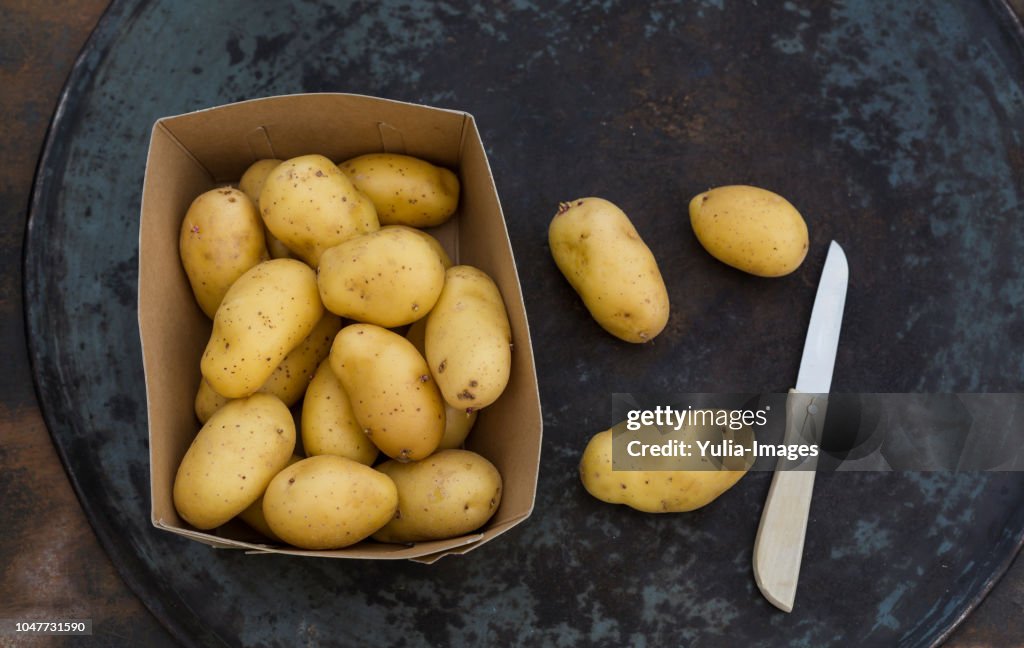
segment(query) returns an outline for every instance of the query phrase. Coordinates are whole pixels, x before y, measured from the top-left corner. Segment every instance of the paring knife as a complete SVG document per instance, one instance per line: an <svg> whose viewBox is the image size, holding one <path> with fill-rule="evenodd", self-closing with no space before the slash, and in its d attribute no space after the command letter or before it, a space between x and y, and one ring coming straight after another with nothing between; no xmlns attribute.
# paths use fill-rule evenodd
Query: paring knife
<svg viewBox="0 0 1024 648"><path fill-rule="evenodd" d="M846 296L849 272L846 258L841 247L832 240L818 287L806 338L795 389L791 389L787 398L784 444L819 443L832 377ZM758 529L753 552L753 569L756 583L763 594L773 605L787 612L792 610L795 599L817 460L809 456L793 471L796 462L789 464L780 460L771 484Z"/></svg>

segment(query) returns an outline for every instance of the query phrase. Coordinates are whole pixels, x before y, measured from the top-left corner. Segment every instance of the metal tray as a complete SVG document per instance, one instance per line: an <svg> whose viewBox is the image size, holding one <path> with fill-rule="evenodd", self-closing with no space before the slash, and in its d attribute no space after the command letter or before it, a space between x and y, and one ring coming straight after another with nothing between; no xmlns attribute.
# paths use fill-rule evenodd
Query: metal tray
<svg viewBox="0 0 1024 648"><path fill-rule="evenodd" d="M753 473L713 505L688 515L645 515L592 500L578 484L576 465L588 436L610 425L612 392L781 391L795 379L803 336L828 240L840 240L851 262L851 286L835 381L835 391L1018 391L1024 373L1022 180L1024 117L1021 27L1002 3L917 5L861 2L501 2L482 6L418 2L114 2L78 60L55 117L37 179L26 245L25 287L32 362L40 399L53 439L94 529L126 581L178 639L187 644L614 645L932 645L940 642L1003 572L1024 539L1024 478L1012 473L822 474L816 487L797 608L790 616L774 610L757 592L750 573L751 546L770 475ZM546 430L536 512L527 523L477 551L432 565L297 559L214 550L150 527L145 402L136 317L139 196L150 129L156 118L246 98L303 91L356 92L467 110L477 117L503 201L525 293L538 364ZM650 345L634 346L613 340L593 323L550 259L545 229L560 200L600 194L624 207L659 259L674 303L670 327ZM796 274L777 280L754 279L715 262L701 250L688 227L688 198L707 187L738 182L766 186L790 198L805 214L812 234L810 256Z"/></svg>

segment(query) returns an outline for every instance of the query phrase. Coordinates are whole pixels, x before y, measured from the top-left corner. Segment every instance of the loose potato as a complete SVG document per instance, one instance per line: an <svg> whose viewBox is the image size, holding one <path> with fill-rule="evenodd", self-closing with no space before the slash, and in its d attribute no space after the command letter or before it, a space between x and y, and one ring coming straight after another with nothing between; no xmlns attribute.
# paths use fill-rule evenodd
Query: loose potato
<svg viewBox="0 0 1024 648"><path fill-rule="evenodd" d="M268 258L262 223L254 205L244 192L228 187L206 191L193 201L182 222L179 241L179 250L183 266L198 303L205 314L212 318L231 285L248 270Z"/></svg>
<svg viewBox="0 0 1024 648"><path fill-rule="evenodd" d="M407 228L384 227L379 230L353 238L327 250L322 254L317 278L321 299L329 311L348 318L385 327L402 326L422 318L435 304L445 282L445 268L437 253L427 241Z"/></svg>
<svg viewBox="0 0 1024 648"><path fill-rule="evenodd" d="M422 461L411 463L389 461L378 466L378 470L392 479L398 490L398 511L394 518L372 536L375 540L385 542L415 542L456 537L476 530L488 521L498 508L502 493L502 479L496 468L484 457L466 450L443 450Z"/></svg>
<svg viewBox="0 0 1024 648"><path fill-rule="evenodd" d="M267 523L263 511L263 494L236 517L240 519L251 528L257 531L267 538L276 542L282 542L280 538L276 536ZM285 467L292 465L304 458L294 453L289 459Z"/></svg>
<svg viewBox="0 0 1024 648"><path fill-rule="evenodd" d="M366 465L372 465L378 455L378 449L366 435L355 417L349 397L326 359L320 366L309 385L302 406L301 436L304 449L309 456L331 454L345 457Z"/></svg>
<svg viewBox="0 0 1024 648"><path fill-rule="evenodd" d="M726 264L754 275L765 277L778 277L791 273L803 262L808 250L808 231L805 221L795 207L782 197L770 191L751 186L735 185L715 188L695 196L689 205L691 225L699 242L714 257Z"/></svg>
<svg viewBox="0 0 1024 648"><path fill-rule="evenodd" d="M383 153L365 155L340 163L339 167L359 190L368 196L375 206L381 224L397 224L418 227L430 227L442 224L453 215L458 205L460 188L458 177L449 170L411 156Z"/></svg>
<svg viewBox="0 0 1024 648"><path fill-rule="evenodd" d="M507 386L511 370L511 329L502 297L494 281L483 271L466 264L447 269L444 287L436 305L428 316L425 331L426 358L446 402L455 408L467 411L483 408L497 400Z"/></svg>
<svg viewBox="0 0 1024 648"><path fill-rule="evenodd" d="M264 517L272 532L286 542L297 547L313 550L337 549L352 545L368 537L394 517L398 502L397 490L392 480L382 473L355 461L335 455L322 455L307 458L281 471L266 488L263 504Z"/></svg>
<svg viewBox="0 0 1024 648"><path fill-rule="evenodd" d="M323 308L317 290L315 273L303 263L293 259L275 259L259 264L240 277L227 293L214 318L212 333L201 360L201 373L216 392L228 398L238 398L252 394L266 382L288 354L308 337L323 315Z"/></svg>
<svg viewBox="0 0 1024 648"><path fill-rule="evenodd" d="M318 267L323 251L356 236L379 229L379 222L372 202L354 187L347 177L328 159L319 155L306 155L287 160L276 167L267 177L260 196L260 212L270 232L294 253L313 267Z"/></svg>
<svg viewBox="0 0 1024 648"><path fill-rule="evenodd" d="M557 266L578 294L597 323L613 335L628 342L641 343L650 341L664 329L669 317L669 297L656 260L625 213L614 204L604 199L589 197L561 204L549 227L549 246Z"/></svg>
<svg viewBox="0 0 1024 648"><path fill-rule="evenodd" d="M343 328L337 336L331 350L330 367L349 396L356 420L377 447L390 457L402 461L419 460L428 456L436 449L442 438L445 426L443 400L424 359L410 342L398 334L372 324L355 324Z"/></svg>
<svg viewBox="0 0 1024 648"><path fill-rule="evenodd" d="M632 459L632 463L650 467L642 470L613 470L613 436L617 430L613 428L599 433L590 440L583 454L579 468L581 480L587 491L596 498L605 502L625 505L644 512L659 513L690 511L707 505L729 489L744 476L752 463L751 459L731 459L725 465L717 466L698 454L695 439L712 440L715 434L721 440L721 432L712 429L684 428L677 436L694 450L690 458L668 457L647 457ZM629 437L647 441L651 444L665 444L671 436L657 428L645 427L644 430ZM694 469L680 470L666 469L681 465Z"/></svg>
<svg viewBox="0 0 1024 648"><path fill-rule="evenodd" d="M221 525L237 515L258 499L273 477L285 466L295 447L295 429L291 413L277 397L264 394L232 401L216 412L201 429L183 458L176 475L173 488L174 504L181 517L198 529L211 529Z"/></svg>

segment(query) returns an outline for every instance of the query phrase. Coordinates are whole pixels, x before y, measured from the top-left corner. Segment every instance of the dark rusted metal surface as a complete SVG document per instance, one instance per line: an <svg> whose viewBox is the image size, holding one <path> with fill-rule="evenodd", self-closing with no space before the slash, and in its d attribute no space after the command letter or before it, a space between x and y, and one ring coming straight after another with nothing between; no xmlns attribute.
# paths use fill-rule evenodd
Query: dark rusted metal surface
<svg viewBox="0 0 1024 648"><path fill-rule="evenodd" d="M864 2L498 3L484 10L436 3L308 3L298 4L115 2L71 79L40 173L27 245L26 284L32 356L47 423L87 511L111 556L154 611L183 642L288 645L304 640L422 644L719 645L726 639L750 645L927 645L939 641L1014 556L1024 531L1024 480L1019 474L824 474L816 487L797 609L781 615L759 597L750 575L750 550L769 475L753 473L712 506L687 516L649 516L599 503L583 493L574 470L587 437L610 424L611 392L776 391L792 385L826 243L837 238L851 261L850 295L834 385L836 391L1019 391L1024 366L1021 208L1023 120L1021 38L1005 7L980 3L922 7ZM215 551L149 527L145 404L135 318L138 201L149 129L157 117L245 98L301 91L359 92L467 110L477 117L503 201L530 316L545 412L545 442L536 512L528 522L472 554L431 565L306 560ZM673 320L656 342L639 348L611 339L593 323L550 259L545 228L559 201L598 194L622 205L659 258L673 302ZM806 216L811 230L811 254L797 273L780 281L755 279L720 265L702 251L689 230L685 208L689 197L710 186L740 182L766 186L790 198Z"/></svg>

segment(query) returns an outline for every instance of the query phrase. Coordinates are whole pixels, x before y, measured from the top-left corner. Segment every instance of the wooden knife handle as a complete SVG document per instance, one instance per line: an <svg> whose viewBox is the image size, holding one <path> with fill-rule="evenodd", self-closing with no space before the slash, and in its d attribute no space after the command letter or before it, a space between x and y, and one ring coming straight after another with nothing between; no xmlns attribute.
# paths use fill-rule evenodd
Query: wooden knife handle
<svg viewBox="0 0 1024 648"><path fill-rule="evenodd" d="M754 547L753 565L755 580L760 590L771 603L787 612L791 611L794 603L802 558L806 528L815 475L816 457L808 457L800 461L780 460L772 481L758 529ZM827 404L827 395L805 393L790 389L786 407L786 429L784 439L785 444L810 444L819 442Z"/></svg>

